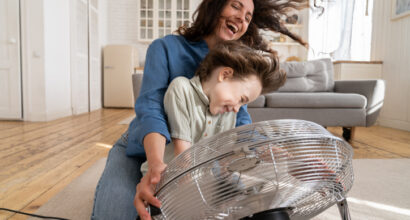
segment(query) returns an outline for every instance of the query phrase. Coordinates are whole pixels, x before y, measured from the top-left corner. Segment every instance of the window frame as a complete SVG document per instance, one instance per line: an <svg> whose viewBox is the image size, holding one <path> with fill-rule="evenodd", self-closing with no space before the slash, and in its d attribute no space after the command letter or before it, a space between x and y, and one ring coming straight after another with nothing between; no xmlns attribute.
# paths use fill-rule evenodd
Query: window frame
<svg viewBox="0 0 410 220"><path fill-rule="evenodd" d="M137 3L138 10L137 11L137 26L138 42L150 42L158 38L165 36L174 32L178 28L181 23L189 24L191 22L192 12L191 7L192 3L191 0L138 0ZM161 12L164 16L159 16ZM166 15L169 11L169 16ZM177 16L181 13L182 16ZM159 23L162 22L162 25ZM170 4L169 6L168 1Z"/></svg>

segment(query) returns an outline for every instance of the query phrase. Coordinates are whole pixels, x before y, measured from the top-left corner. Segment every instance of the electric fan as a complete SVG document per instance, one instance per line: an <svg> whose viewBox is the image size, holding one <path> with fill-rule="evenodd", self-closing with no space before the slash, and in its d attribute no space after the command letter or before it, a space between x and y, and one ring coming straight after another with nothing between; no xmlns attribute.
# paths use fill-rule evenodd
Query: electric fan
<svg viewBox="0 0 410 220"><path fill-rule="evenodd" d="M154 219L173 219L177 220L202 219L301 219L311 218L337 202L343 219L351 219L345 197L353 183L353 176L352 159L353 151L350 145L340 138L334 136L321 126L312 122L301 120L274 120L261 122L239 127L200 141L171 161L163 173L160 181L157 185L155 195L162 203L161 209L154 212L151 206L151 214Z"/></svg>

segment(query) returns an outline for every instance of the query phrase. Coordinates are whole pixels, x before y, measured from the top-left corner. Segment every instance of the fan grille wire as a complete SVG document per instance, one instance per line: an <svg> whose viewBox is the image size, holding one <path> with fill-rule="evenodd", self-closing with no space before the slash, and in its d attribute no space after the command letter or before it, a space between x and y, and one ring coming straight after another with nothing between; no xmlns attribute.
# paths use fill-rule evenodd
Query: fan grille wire
<svg viewBox="0 0 410 220"><path fill-rule="evenodd" d="M291 216L296 217L308 216L312 217L336 202L338 198L343 197L350 189L353 183L352 157L353 151L349 144L339 138L335 137L322 127L312 122L300 120L276 120L256 123L250 125L239 127L203 140L199 142L170 162L157 186L156 195L162 202L162 215L153 217L157 219L238 219L260 211L274 208L291 207ZM231 170L235 163L244 165L244 170ZM257 158L257 165L252 163Z"/></svg>

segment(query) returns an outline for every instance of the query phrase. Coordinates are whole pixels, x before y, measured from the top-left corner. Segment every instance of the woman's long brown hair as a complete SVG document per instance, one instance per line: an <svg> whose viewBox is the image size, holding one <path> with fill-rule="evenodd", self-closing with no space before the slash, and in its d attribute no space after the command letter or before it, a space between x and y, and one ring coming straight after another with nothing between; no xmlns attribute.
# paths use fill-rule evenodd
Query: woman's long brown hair
<svg viewBox="0 0 410 220"><path fill-rule="evenodd" d="M273 52L264 41L259 33L258 29L263 29L278 32L290 37L294 40L307 47L307 43L304 41L297 35L289 31L284 24L284 20L287 16L288 12L295 9L297 10L308 7L308 0L253 0L254 6L253 16L247 30L240 40L247 45L255 49L271 52ZM222 11L228 2L228 0L203 0L195 12L193 16L195 18L193 24L189 27L182 26L176 31L181 35L192 41L198 41L212 33L218 24L219 19Z"/></svg>

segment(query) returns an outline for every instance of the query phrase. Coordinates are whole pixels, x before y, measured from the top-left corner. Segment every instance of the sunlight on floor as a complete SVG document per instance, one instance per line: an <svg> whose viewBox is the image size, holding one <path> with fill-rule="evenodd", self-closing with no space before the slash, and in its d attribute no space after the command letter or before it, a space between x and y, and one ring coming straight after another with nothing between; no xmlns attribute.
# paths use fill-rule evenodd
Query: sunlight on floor
<svg viewBox="0 0 410 220"><path fill-rule="evenodd" d="M112 145L101 143L96 143L96 146L103 147L109 149L113 148L112 147Z"/></svg>
<svg viewBox="0 0 410 220"><path fill-rule="evenodd" d="M374 208L383 210L400 214L408 216L410 216L410 209L401 208L397 207L370 201L358 199L350 197L347 198L347 199L349 203L354 203L367 206Z"/></svg>

